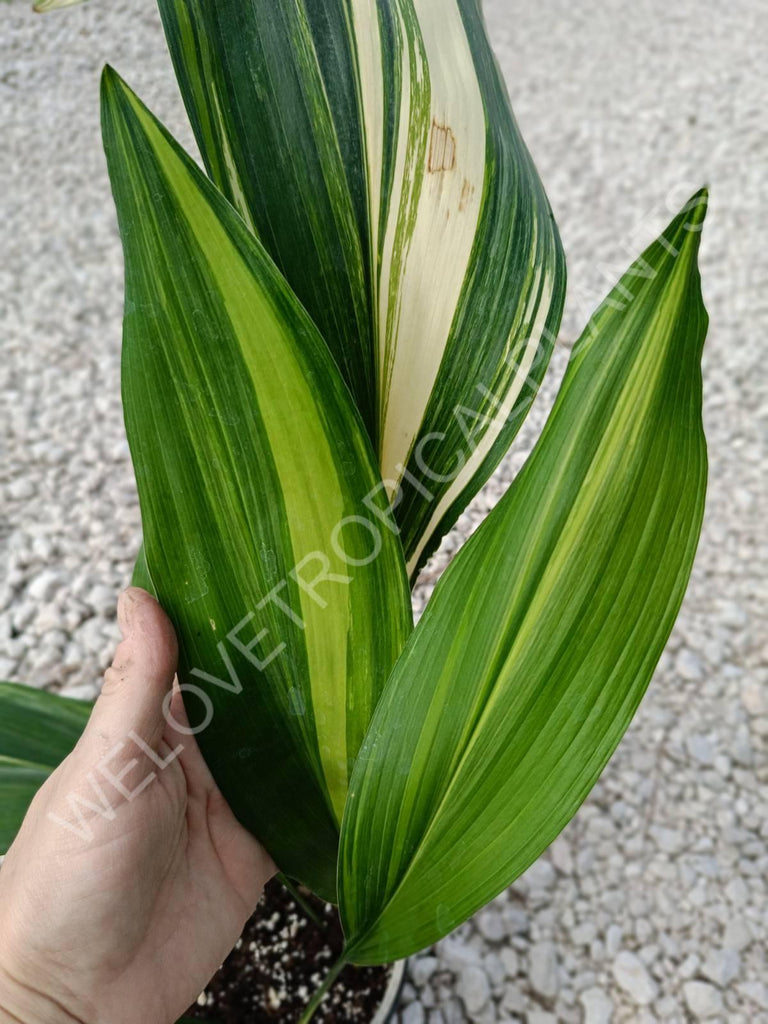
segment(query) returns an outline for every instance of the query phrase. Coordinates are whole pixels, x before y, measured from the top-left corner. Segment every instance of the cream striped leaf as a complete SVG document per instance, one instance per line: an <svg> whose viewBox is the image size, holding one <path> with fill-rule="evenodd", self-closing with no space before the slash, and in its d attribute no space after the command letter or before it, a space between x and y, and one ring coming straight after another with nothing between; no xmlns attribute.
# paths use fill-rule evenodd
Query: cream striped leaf
<svg viewBox="0 0 768 1024"><path fill-rule="evenodd" d="M599 776L633 716L667 640L686 589L702 522L708 464L703 429L700 360L707 324L696 260L707 195L701 192L633 266L598 311L575 349L554 409L535 450L507 494L446 571L391 677L357 761L342 829L339 884L348 958L357 963L387 962L428 946L459 924L523 872L564 827Z"/></svg>
<svg viewBox="0 0 768 1024"><path fill-rule="evenodd" d="M289 0L277 7L269 0L159 0L171 52L200 148L212 178L251 223L324 334L366 419L397 514L410 571L413 575L498 462L518 430L545 371L561 315L565 286L564 258L549 204L512 114L506 90L488 42L476 0Z"/></svg>
<svg viewBox="0 0 768 1024"><path fill-rule="evenodd" d="M144 553L138 568L172 618L181 642L180 675L194 720L211 718L197 740L235 814L264 842L282 869L327 897L334 897L338 828L346 797L348 776L380 691L411 627L409 593L400 544L384 523L388 514L373 453L361 419L320 335L263 249L234 210L116 75L107 69L103 82L104 140L126 258L123 390L126 424L138 485L144 533Z"/></svg>

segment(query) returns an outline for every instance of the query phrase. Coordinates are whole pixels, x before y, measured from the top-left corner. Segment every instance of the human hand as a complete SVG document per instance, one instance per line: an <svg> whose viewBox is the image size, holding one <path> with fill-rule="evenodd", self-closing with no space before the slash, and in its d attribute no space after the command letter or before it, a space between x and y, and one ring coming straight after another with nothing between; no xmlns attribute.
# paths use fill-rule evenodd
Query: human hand
<svg viewBox="0 0 768 1024"><path fill-rule="evenodd" d="M162 705L172 688L178 651L172 626L157 602L144 591L132 587L120 597L118 619L123 637L87 727L76 748L39 791L0 871L0 1024L172 1024L196 998L235 943L276 867L262 847L236 820L214 782L193 738L173 728L186 722L180 694L174 691L167 717Z"/></svg>

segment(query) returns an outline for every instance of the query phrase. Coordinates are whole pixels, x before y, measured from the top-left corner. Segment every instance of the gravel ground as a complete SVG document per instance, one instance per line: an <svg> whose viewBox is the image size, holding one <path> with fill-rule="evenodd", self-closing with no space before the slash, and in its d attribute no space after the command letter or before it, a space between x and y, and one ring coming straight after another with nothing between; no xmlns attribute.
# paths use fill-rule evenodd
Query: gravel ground
<svg viewBox="0 0 768 1024"><path fill-rule="evenodd" d="M520 442L425 575L417 600L423 603L437 572L507 486L541 426L574 338L609 284L700 183L714 190L703 248L704 287L712 323L705 359L705 410L711 460L711 481L703 539L688 598L646 701L600 783L567 831L517 884L453 936L411 962L401 1017L403 1024L514 1021L531 1024L681 1021L768 1022L766 947L768 908L768 638L764 624L768 593L766 450L768 386L763 368L768 332L768 250L758 229L768 202L768 125L765 114L768 13L763 1L544 0L536 5L486 0L487 17L523 128L551 197L569 256L570 290L561 348ZM3 4L0 52L1 337L0 472L0 677L91 696L116 644L115 595L127 582L141 533L119 402L121 256L98 133L97 81L101 65L109 59L187 144L189 137L151 0L94 0L91 6L36 19L21 0Z"/></svg>

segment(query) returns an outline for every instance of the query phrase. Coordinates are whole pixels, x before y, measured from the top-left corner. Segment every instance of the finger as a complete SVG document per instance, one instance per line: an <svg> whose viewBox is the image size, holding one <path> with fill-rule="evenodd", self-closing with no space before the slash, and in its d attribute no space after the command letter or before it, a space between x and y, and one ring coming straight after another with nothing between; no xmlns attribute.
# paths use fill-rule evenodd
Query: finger
<svg viewBox="0 0 768 1024"><path fill-rule="evenodd" d="M178 752L180 761L183 767L190 795L210 793L215 787L215 782L199 748L196 737L196 730L191 729L182 694L177 679L174 683L171 699L166 705L165 728L163 737L166 748Z"/></svg>
<svg viewBox="0 0 768 1024"><path fill-rule="evenodd" d="M121 595L118 604L118 622L123 638L116 651L112 665L106 672L102 692L95 705L85 737L96 737L102 743L116 744L137 737L155 750L161 740L165 723L163 708L164 701L171 688L176 669L178 649L173 627L158 602L145 591L131 587Z"/></svg>

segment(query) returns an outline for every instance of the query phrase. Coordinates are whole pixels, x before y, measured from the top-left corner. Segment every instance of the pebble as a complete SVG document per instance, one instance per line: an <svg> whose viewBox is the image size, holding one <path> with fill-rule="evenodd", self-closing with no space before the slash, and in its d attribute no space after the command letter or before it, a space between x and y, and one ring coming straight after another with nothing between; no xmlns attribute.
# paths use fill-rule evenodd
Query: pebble
<svg viewBox="0 0 768 1024"><path fill-rule="evenodd" d="M544 998L552 998L557 994L559 986L557 951L553 943L536 943L530 947L528 978L533 991Z"/></svg>
<svg viewBox="0 0 768 1024"><path fill-rule="evenodd" d="M475 966L466 966L459 971L457 990L469 1014L477 1013L485 1007L489 1000L491 994L488 976L482 968Z"/></svg>
<svg viewBox="0 0 768 1024"><path fill-rule="evenodd" d="M27 594L30 600L37 602L49 602L58 591L62 585L62 581L59 574L55 571L51 570L44 570L33 578L27 589Z"/></svg>
<svg viewBox="0 0 768 1024"><path fill-rule="evenodd" d="M762 1010L768 1011L768 986L761 981L754 980L744 982L738 986L738 990L752 1003L759 1007Z"/></svg>
<svg viewBox="0 0 768 1024"><path fill-rule="evenodd" d="M742 918L735 918L728 921L723 937L723 947L740 952L747 948L753 942L753 934L748 923Z"/></svg>
<svg viewBox="0 0 768 1024"><path fill-rule="evenodd" d="M583 1009L583 1024L611 1024L614 1012L614 1005L612 1000L604 990L598 987L591 987L580 993L579 1000Z"/></svg>
<svg viewBox="0 0 768 1024"><path fill-rule="evenodd" d="M420 956L412 958L409 962L409 972L412 979L417 988L424 988L439 966L440 962L437 957L431 956Z"/></svg>
<svg viewBox="0 0 768 1024"><path fill-rule="evenodd" d="M712 951L707 957L702 965L701 972L706 978L713 982L721 988L725 988L739 975L741 964L741 958L739 953L733 949L724 948L724 949Z"/></svg>
<svg viewBox="0 0 768 1024"><path fill-rule="evenodd" d="M514 949L507 947L500 950L500 959L504 967L507 977L514 979L517 975L520 969L520 960L518 954Z"/></svg>
<svg viewBox="0 0 768 1024"><path fill-rule="evenodd" d="M631 952L626 950L618 953L612 965L612 970L615 981L620 987L637 1005L647 1005L655 999L658 992L658 988L641 959Z"/></svg>
<svg viewBox="0 0 768 1024"><path fill-rule="evenodd" d="M8 484L6 488L7 497L12 501L23 501L33 498L35 494L35 488L31 481L24 479L17 479Z"/></svg>
<svg viewBox="0 0 768 1024"><path fill-rule="evenodd" d="M751 716L756 716L768 713L768 693L766 693L767 686L753 679L743 680L741 687L741 700L744 707Z"/></svg>
<svg viewBox="0 0 768 1024"><path fill-rule="evenodd" d="M701 661L695 653L684 647L678 654L675 663L676 672L686 680L696 681L702 679L704 674Z"/></svg>
<svg viewBox="0 0 768 1024"><path fill-rule="evenodd" d="M687 748L692 759L700 765L708 767L714 764L715 752L712 743L706 736L694 734L687 739Z"/></svg>
<svg viewBox="0 0 768 1024"><path fill-rule="evenodd" d="M509 983L505 985L501 1004L503 1009L513 1014L521 1014L525 1006L525 997L519 986L515 984Z"/></svg>
<svg viewBox="0 0 768 1024"><path fill-rule="evenodd" d="M706 982L698 981L687 981L683 987L683 992L686 1004L689 1010L697 1020L705 1020L716 1016L723 1011L723 997L716 987Z"/></svg>
<svg viewBox="0 0 768 1024"><path fill-rule="evenodd" d="M424 1024L425 1020L425 1011L421 1003L417 1002L413 1002L406 1007L401 1011L400 1016L401 1024Z"/></svg>
<svg viewBox="0 0 768 1024"><path fill-rule="evenodd" d="M621 943L623 938L623 929L618 925L614 923L607 928L605 942L605 952L608 957L614 957L618 952L621 947Z"/></svg>
<svg viewBox="0 0 768 1024"><path fill-rule="evenodd" d="M476 922L478 929L483 937L490 942L495 943L500 942L507 937L507 933L506 926L501 913L494 910L486 910L478 915Z"/></svg>
<svg viewBox="0 0 768 1024"><path fill-rule="evenodd" d="M525 1019L527 1024L558 1024L557 1016L547 1011L536 1009L527 1011Z"/></svg>

